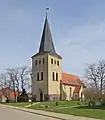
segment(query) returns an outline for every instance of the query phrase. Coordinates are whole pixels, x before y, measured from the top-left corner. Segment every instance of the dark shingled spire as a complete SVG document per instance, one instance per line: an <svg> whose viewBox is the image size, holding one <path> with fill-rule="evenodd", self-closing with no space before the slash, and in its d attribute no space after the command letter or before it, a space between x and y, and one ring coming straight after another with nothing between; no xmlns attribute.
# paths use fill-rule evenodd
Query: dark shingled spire
<svg viewBox="0 0 105 120"><path fill-rule="evenodd" d="M56 53L53 42L51 32L48 21L47 17L47 13L46 11L46 16L44 26L41 40L40 47L38 53L36 53L36 54L32 56L32 58L38 55L46 54L47 53L54 56L59 58L62 59L62 57L58 54ZM49 8L45 9L48 10L48 9Z"/></svg>
<svg viewBox="0 0 105 120"><path fill-rule="evenodd" d="M55 50L52 38L51 32L48 21L47 17L47 13L46 16L44 25L44 27L42 35L41 42L39 50L39 54L41 52L48 52L55 53Z"/></svg>

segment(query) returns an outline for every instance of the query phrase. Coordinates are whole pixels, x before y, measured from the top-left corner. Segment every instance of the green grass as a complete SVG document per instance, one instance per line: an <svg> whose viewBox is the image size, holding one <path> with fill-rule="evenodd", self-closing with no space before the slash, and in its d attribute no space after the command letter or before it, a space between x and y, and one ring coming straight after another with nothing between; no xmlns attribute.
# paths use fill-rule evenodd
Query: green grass
<svg viewBox="0 0 105 120"><path fill-rule="evenodd" d="M56 106L55 102L43 102L36 104L31 108L36 109L43 109L43 107L41 107L42 105L46 106L50 106L47 108L44 107L44 109L52 109L65 107L76 106L85 105L84 104L84 102L80 102L80 105L78 105L78 102L76 101L59 101L58 104L58 106Z"/></svg>
<svg viewBox="0 0 105 120"><path fill-rule="evenodd" d="M58 110L60 109L50 110L50 111L58 113L69 114L69 115L82 116L94 118L97 118L105 120L105 110L97 109L86 109L72 108L71 109L65 108L67 109L62 109Z"/></svg>
<svg viewBox="0 0 105 120"><path fill-rule="evenodd" d="M19 103L4 103L4 104L12 106L20 107L24 107L30 104L27 102L21 102Z"/></svg>

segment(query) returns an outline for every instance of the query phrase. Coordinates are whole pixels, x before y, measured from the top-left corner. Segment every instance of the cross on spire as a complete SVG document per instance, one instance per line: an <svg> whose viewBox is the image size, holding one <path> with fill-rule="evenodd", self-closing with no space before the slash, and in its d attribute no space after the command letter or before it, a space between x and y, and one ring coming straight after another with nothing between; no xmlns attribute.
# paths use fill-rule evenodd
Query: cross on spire
<svg viewBox="0 0 105 120"><path fill-rule="evenodd" d="M47 6L46 11L46 19L47 17L47 13L48 15L49 8Z"/></svg>

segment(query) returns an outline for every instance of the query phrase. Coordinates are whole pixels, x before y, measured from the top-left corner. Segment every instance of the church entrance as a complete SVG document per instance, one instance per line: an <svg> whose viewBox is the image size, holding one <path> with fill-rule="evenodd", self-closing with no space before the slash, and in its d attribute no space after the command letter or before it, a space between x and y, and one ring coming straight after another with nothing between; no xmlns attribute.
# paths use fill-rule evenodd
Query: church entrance
<svg viewBox="0 0 105 120"><path fill-rule="evenodd" d="M40 102L44 101L43 100L43 92L41 90L40 95Z"/></svg>

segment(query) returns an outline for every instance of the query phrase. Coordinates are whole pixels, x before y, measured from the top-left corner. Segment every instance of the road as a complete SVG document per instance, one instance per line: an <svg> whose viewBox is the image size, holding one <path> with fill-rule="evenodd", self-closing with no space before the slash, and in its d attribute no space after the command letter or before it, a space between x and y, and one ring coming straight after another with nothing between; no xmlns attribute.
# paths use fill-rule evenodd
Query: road
<svg viewBox="0 0 105 120"><path fill-rule="evenodd" d="M0 120L59 120L57 119L56 119L48 117L38 115L30 113L17 110L15 110L13 109L0 106Z"/></svg>

